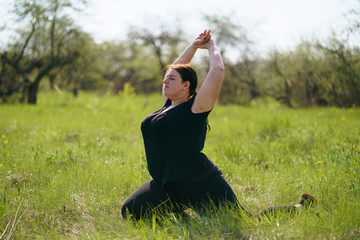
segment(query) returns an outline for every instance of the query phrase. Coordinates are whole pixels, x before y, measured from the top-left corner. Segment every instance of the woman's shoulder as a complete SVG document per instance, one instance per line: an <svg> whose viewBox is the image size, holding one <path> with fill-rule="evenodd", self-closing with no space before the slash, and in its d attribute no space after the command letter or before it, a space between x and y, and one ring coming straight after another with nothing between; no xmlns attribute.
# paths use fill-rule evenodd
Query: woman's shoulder
<svg viewBox="0 0 360 240"><path fill-rule="evenodd" d="M212 110L211 108L209 111L203 112L193 112L192 107L196 99L197 94L196 94L189 100L189 104L190 110L192 113L192 114L197 115L205 115L207 116Z"/></svg>

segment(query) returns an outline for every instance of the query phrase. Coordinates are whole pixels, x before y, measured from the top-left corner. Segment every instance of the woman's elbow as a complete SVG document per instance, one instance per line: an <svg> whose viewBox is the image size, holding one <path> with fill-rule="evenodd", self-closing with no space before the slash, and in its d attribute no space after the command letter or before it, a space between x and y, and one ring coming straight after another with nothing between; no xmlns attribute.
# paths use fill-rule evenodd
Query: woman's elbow
<svg viewBox="0 0 360 240"><path fill-rule="evenodd" d="M213 67L214 71L222 73L224 73L225 69L224 65L217 65Z"/></svg>
<svg viewBox="0 0 360 240"><path fill-rule="evenodd" d="M226 66L222 65L220 66L219 67L219 71L223 73L225 72L225 67Z"/></svg>

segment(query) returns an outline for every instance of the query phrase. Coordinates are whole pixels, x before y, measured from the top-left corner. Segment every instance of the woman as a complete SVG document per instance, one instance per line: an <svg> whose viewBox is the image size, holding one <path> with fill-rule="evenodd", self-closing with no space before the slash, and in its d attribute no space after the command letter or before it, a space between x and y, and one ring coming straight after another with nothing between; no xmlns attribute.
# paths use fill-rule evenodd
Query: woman
<svg viewBox="0 0 360 240"><path fill-rule="evenodd" d="M149 173L153 179L145 183L132 193L125 202L122 208L122 214L125 218L128 213L137 219L143 216L148 216L157 211L168 210L180 213L187 208L191 207L199 211L205 209L210 205L217 207L222 203L228 203L241 208L246 214L251 215L244 207L240 205L233 191L225 179L219 168L201 152L204 146L207 129L207 118L214 106L220 91L224 75L224 65L218 49L214 41L211 37L210 30L206 30L193 41L173 64L169 66L164 76L162 93L164 104L162 108L147 116L141 125ZM208 50L210 63L210 69L200 89L196 93L197 83L197 76L195 71L188 65L198 48ZM264 213L271 212L275 209L293 210L297 206L287 206L266 209ZM311 195L302 195L306 197Z"/></svg>

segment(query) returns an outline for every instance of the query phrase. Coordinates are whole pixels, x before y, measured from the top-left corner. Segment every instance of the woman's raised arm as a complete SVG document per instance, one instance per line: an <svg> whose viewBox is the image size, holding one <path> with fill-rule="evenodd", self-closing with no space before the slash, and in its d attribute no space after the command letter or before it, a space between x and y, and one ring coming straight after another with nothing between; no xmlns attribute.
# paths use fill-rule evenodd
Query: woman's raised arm
<svg viewBox="0 0 360 240"><path fill-rule="evenodd" d="M211 36L210 34L210 30L205 30L205 31L199 34L193 41L181 54L174 62L173 64L188 64L190 63L198 48L203 45L209 40ZM166 102L167 98L164 94L163 92L162 95L164 103Z"/></svg>
<svg viewBox="0 0 360 240"><path fill-rule="evenodd" d="M214 41L210 35L210 39L204 44L199 46L199 48L208 49L209 55L210 65L210 69L200 89L199 90L195 100L191 109L193 113L200 113L210 111L214 106L219 95L224 75L224 70L225 70L222 58L218 49Z"/></svg>

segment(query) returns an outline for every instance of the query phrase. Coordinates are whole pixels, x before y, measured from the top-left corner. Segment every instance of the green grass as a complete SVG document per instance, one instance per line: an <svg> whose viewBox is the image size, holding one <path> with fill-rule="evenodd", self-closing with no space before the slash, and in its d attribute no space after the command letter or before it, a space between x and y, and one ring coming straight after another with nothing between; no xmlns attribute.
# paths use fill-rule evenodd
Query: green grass
<svg viewBox="0 0 360 240"><path fill-rule="evenodd" d="M319 108L307 109L289 109L274 105L266 107L216 106L209 118L211 128L204 151L221 169L233 188L241 203L254 213L273 205L297 203L302 192L307 192L317 197L320 202L313 208L292 216L281 214L260 222L251 218L247 218L225 206L218 210L199 216L192 212L195 216L194 220L178 219L170 215L159 217L160 221L155 219L136 222L121 219L120 209L125 199L139 186L150 178L147 171L140 126L144 117L162 105L161 96L156 95L132 97L128 95L114 96L102 96L92 93L83 93L75 100L70 94L42 93L37 106L21 105L0 105L0 237L17 239L207 239L303 239L309 237L316 239L360 239L360 109Z"/></svg>

